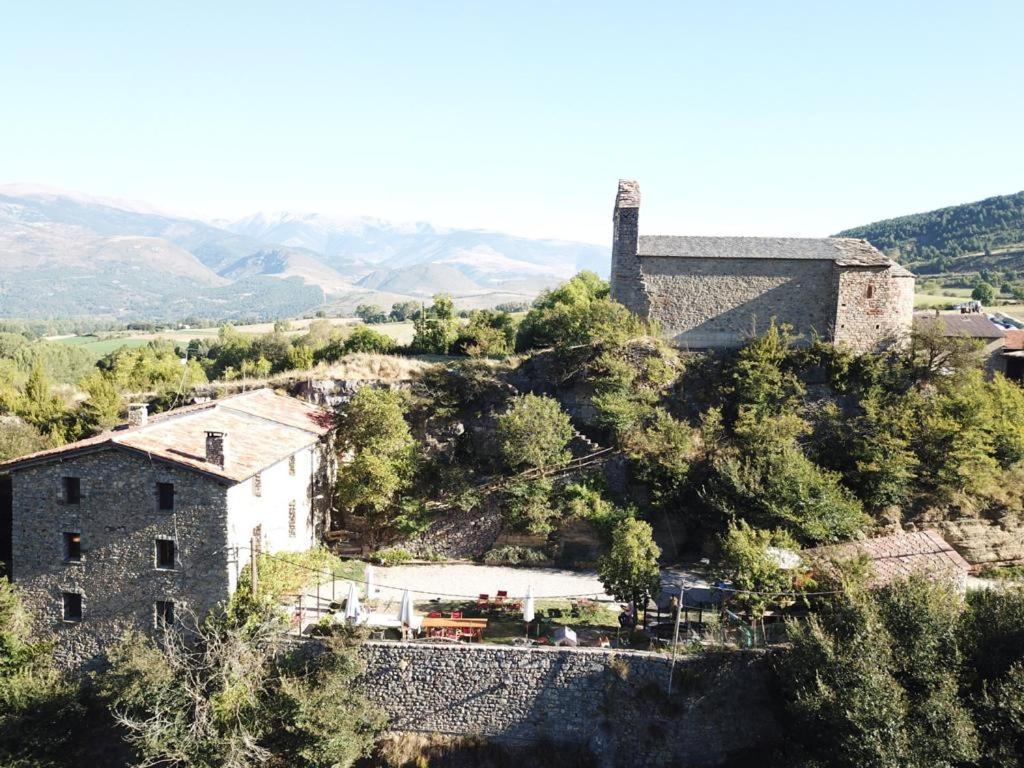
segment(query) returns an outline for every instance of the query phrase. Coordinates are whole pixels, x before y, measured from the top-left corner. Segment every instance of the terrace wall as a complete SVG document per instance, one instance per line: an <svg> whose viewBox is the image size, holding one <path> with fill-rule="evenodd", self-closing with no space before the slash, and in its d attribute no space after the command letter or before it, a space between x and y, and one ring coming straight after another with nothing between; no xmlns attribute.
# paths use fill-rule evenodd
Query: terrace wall
<svg viewBox="0 0 1024 768"><path fill-rule="evenodd" d="M435 645L370 641L360 649L367 667L361 680L366 693L389 714L391 731L487 737L496 741L525 742L541 741L588 746L606 766L712 766L770 746L779 732L765 655L752 653L680 657L676 663L673 695L666 692L670 661L664 656L632 652L614 653L593 649L518 648L481 645Z"/></svg>

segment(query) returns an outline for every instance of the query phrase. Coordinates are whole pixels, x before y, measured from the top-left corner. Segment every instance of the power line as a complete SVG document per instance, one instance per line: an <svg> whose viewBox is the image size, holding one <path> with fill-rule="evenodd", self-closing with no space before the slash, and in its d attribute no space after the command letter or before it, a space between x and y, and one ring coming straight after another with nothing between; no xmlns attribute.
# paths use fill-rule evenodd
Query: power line
<svg viewBox="0 0 1024 768"><path fill-rule="evenodd" d="M696 587L710 591L726 592L734 594L743 594L767 597L811 597L844 594L846 590L839 590L804 592L793 591L767 592L752 590L744 590L721 586ZM477 599L481 593L475 594L464 594L448 593L400 585L376 583L374 587L402 591L407 590L411 593L472 600ZM261 555L277 561L286 563L290 566L323 576L327 572L333 577L342 580L355 580L350 578L337 577L328 569L318 569L295 562L283 557L261 551ZM591 598L599 594L608 594L604 592L590 592L574 594L533 596L537 599L580 599ZM251 551L249 547L239 546L239 549ZM691 587L690 592L695 588Z"/></svg>

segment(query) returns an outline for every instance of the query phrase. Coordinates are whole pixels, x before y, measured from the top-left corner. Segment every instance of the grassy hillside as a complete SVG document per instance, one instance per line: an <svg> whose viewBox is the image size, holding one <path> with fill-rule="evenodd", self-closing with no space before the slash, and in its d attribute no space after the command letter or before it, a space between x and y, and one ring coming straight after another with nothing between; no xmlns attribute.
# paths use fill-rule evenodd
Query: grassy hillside
<svg viewBox="0 0 1024 768"><path fill-rule="evenodd" d="M998 196L979 201L881 221L838 232L837 236L863 238L902 263L914 265L919 272L978 271L985 269L1024 270L1024 191L1015 194Z"/></svg>

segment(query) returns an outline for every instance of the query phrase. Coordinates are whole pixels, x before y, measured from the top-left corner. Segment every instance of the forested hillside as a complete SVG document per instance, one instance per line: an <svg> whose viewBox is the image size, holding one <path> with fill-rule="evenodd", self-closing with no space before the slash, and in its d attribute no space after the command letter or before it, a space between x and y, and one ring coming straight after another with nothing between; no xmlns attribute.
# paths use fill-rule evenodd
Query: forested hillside
<svg viewBox="0 0 1024 768"><path fill-rule="evenodd" d="M863 238L902 263L920 263L930 265L933 271L948 271L957 257L973 254L995 255L995 252L1020 251L1020 259L1024 261L1024 191L1015 194L992 197L981 201L880 221L838 232L837 236ZM981 264L972 264L973 269L984 268Z"/></svg>

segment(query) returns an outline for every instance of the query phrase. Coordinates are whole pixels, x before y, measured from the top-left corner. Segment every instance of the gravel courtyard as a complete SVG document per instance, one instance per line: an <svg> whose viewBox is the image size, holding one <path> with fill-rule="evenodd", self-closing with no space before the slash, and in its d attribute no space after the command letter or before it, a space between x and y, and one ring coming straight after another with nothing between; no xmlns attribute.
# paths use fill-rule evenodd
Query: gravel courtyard
<svg viewBox="0 0 1024 768"><path fill-rule="evenodd" d="M587 597L611 602L613 598L605 593L595 571L573 571L550 568L519 568L466 564L441 564L437 565L412 565L374 568L375 578L381 601L399 600L404 587L414 591L413 597L418 602L438 598L449 601L453 595L475 600L479 593L486 593L494 597L499 590L506 590L511 598L522 598L531 585L536 599L569 596Z"/></svg>

